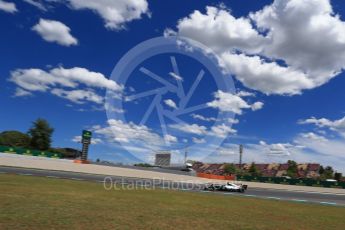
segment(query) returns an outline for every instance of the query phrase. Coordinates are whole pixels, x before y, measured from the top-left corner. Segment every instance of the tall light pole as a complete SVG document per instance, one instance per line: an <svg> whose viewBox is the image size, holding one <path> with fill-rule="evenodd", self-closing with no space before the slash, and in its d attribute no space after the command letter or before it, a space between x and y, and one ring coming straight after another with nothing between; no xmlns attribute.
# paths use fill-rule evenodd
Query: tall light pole
<svg viewBox="0 0 345 230"><path fill-rule="evenodd" d="M188 148L188 147L187 146L185 150L184 163L186 167L187 160Z"/></svg>
<svg viewBox="0 0 345 230"><path fill-rule="evenodd" d="M242 169L242 160L243 150L243 146L244 145L240 144L239 149L239 165L241 171Z"/></svg>

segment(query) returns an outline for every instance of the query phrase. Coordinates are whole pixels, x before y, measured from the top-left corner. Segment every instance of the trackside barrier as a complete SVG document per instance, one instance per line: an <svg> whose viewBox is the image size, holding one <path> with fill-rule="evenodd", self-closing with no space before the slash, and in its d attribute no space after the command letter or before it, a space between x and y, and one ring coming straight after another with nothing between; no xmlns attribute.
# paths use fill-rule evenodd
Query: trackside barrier
<svg viewBox="0 0 345 230"><path fill-rule="evenodd" d="M345 182L335 182L323 181L311 179L305 178L307 179L289 179L281 177L264 177L244 176L237 176L237 180L266 183L285 184L289 185L310 186L318 187L337 188L341 188L345 189Z"/></svg>
<svg viewBox="0 0 345 230"><path fill-rule="evenodd" d="M62 155L58 153L54 153L43 151L33 150L16 147L14 147L0 146L0 152L6 153L23 155L32 156L44 157L53 158L62 158Z"/></svg>
<svg viewBox="0 0 345 230"><path fill-rule="evenodd" d="M200 177L210 179L226 180L236 180L236 176L234 175L228 175L226 176L218 175L203 173L197 173L197 177Z"/></svg>

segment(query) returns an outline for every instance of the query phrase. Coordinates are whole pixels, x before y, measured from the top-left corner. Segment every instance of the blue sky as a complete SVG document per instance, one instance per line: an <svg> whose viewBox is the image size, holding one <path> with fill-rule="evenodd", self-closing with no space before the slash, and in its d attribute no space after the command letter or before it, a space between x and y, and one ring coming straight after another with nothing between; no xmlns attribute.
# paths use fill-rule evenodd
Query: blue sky
<svg viewBox="0 0 345 230"><path fill-rule="evenodd" d="M315 0L311 2L291 0L259 1L242 0L238 1L100 1L94 4L90 1L70 0L63 1L3 0L0 4L0 61L1 101L0 130L19 130L25 132L37 117L46 118L55 128L53 146L81 148L78 139L83 128L94 131L95 142L90 149L90 157L118 162L131 163L141 161L152 161L152 153L157 150L168 149L172 150L174 162L182 163L184 147L189 147L189 156L211 162L237 162L238 144L245 144L245 162L284 162L290 158L302 162L315 162L333 166L339 171L345 172L345 118L344 89L345 81L343 70L345 66L345 2L338 0ZM222 74L214 76L198 61L177 53L166 53L147 59L133 71L125 84L116 81L116 76L110 77L114 67L127 52L140 43L165 34L190 38L211 49L216 57L217 66ZM182 84L187 93L202 68L206 72L187 106L205 104L207 108L177 117L187 123L178 123L166 119L167 133L163 132L156 111L152 114L145 124L140 123L154 96L126 102L126 97L163 86L139 70L144 67L175 85ZM180 98L173 91L162 95L160 103L164 111L178 110ZM114 94L123 104L123 110L107 104L104 98L107 91ZM216 77L234 81L235 87L233 91L218 88ZM175 57L181 74L174 78L171 57ZM115 116L109 119L103 106ZM229 113L236 116L229 121Z"/></svg>

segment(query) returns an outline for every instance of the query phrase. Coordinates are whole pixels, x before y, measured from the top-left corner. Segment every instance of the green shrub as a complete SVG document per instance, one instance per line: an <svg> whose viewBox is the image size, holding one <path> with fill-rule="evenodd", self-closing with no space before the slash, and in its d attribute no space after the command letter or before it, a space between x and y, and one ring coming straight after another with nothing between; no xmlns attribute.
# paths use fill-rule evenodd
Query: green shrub
<svg viewBox="0 0 345 230"><path fill-rule="evenodd" d="M239 170L238 169L234 164L225 164L224 167L224 172L227 174L237 174Z"/></svg>
<svg viewBox="0 0 345 230"><path fill-rule="evenodd" d="M30 136L21 132L17 131L5 131L1 133L0 134L0 145L12 147L19 147L28 148L30 145L31 140Z"/></svg>

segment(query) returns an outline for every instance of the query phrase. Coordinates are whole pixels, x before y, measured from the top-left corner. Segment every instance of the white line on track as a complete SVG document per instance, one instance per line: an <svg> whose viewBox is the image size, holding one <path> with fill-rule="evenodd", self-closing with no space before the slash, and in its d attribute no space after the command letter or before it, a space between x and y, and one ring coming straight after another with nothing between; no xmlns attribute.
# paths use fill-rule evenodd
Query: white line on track
<svg viewBox="0 0 345 230"><path fill-rule="evenodd" d="M326 195L330 195L345 196L345 193L337 193L325 192L309 191L297 190L293 190L285 189L287 190L279 189L271 189L270 190L271 190L280 191L284 191L291 192L302 193L317 194ZM257 191L269 190L267 189L262 189L252 188L252 190ZM340 191L342 190L341 188Z"/></svg>
<svg viewBox="0 0 345 230"><path fill-rule="evenodd" d="M68 179L80 181L84 181L84 179L78 178L68 178Z"/></svg>
<svg viewBox="0 0 345 230"><path fill-rule="evenodd" d="M345 196L345 194L341 193L337 193L321 192L305 191L292 191L288 190L286 191L293 192L298 192L305 193L314 194L329 195Z"/></svg>
<svg viewBox="0 0 345 230"><path fill-rule="evenodd" d="M59 178L61 177L53 176L46 176L44 177L51 178Z"/></svg>
<svg viewBox="0 0 345 230"><path fill-rule="evenodd" d="M276 197L267 197L265 198L272 199L280 200L282 198Z"/></svg>
<svg viewBox="0 0 345 230"><path fill-rule="evenodd" d="M318 203L324 205L331 205L336 206L340 205L341 206L345 206L343 205L338 204L335 202L327 202L313 201L301 199L286 199L278 197L270 197L262 196L247 194L239 194L237 195L248 197L255 197L260 199L264 199L281 200L293 202L310 203ZM219 193L218 194L229 195L236 195L238 194L230 193ZM200 191L198 192L208 193L212 193L217 194L217 193L216 193L209 191Z"/></svg>
<svg viewBox="0 0 345 230"><path fill-rule="evenodd" d="M337 205L337 203L333 202L320 202L320 204L333 205Z"/></svg>
<svg viewBox="0 0 345 230"><path fill-rule="evenodd" d="M31 176L34 174L26 173L18 173L18 175Z"/></svg>
<svg viewBox="0 0 345 230"><path fill-rule="evenodd" d="M291 199L292 201L299 202L307 202L307 200L299 199Z"/></svg>

